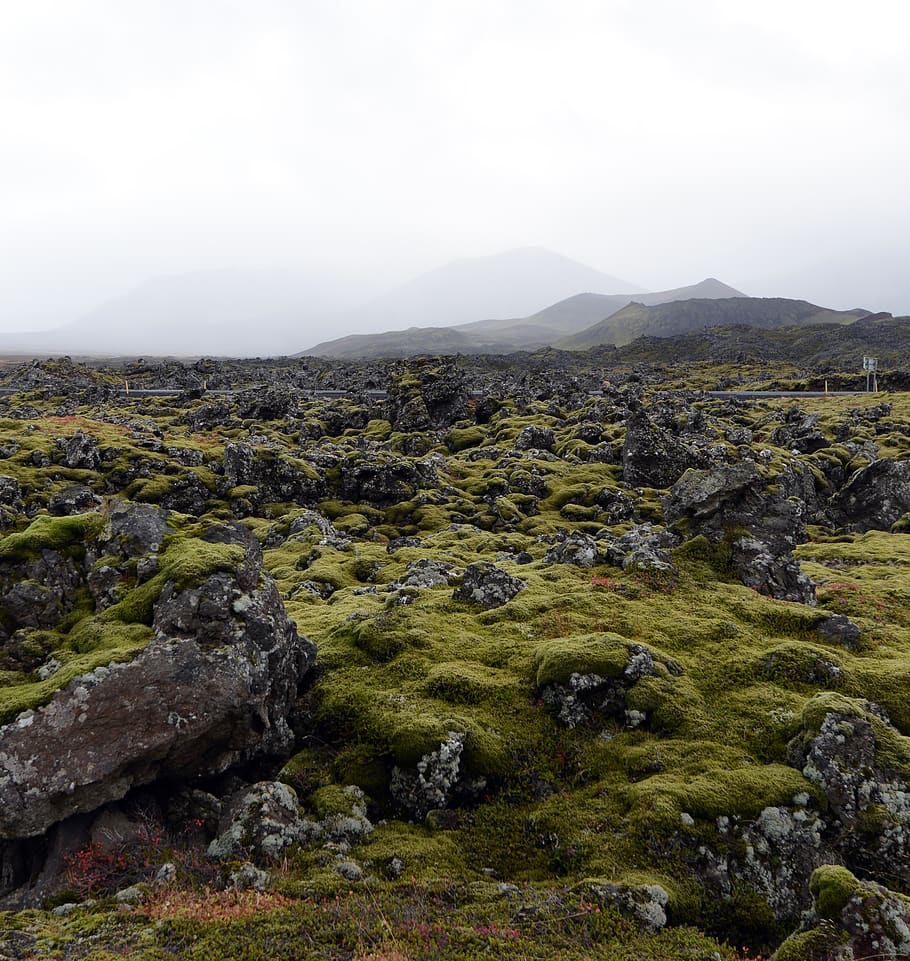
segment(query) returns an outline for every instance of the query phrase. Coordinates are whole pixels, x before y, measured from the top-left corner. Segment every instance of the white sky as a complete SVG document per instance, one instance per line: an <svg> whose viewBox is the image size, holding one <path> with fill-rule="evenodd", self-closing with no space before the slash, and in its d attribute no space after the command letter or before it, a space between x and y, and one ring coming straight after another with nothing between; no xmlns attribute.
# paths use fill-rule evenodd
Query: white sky
<svg viewBox="0 0 910 961"><path fill-rule="evenodd" d="M365 294L452 259L538 243L649 288L667 288L713 275L752 293L773 294L832 258L874 308L890 285L899 290L910 252L910 5L897 0L469 0L0 0L0 330L60 324L152 275L217 267L341 268L364 277Z"/></svg>

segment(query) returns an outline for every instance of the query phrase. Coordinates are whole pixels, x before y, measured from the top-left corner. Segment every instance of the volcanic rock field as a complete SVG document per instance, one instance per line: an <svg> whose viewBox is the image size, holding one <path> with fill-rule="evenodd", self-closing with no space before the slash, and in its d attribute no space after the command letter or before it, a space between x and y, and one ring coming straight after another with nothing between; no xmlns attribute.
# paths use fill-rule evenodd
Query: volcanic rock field
<svg viewBox="0 0 910 961"><path fill-rule="evenodd" d="M910 957L910 528L910 394L894 391L801 397L804 388L860 391L863 381L848 369L755 358L743 350L661 366L640 341L630 351L348 363L321 360L75 363L66 358L0 367L0 952L0 959L142 960L279 957L400 961L445 957L522 959L837 959ZM714 390L796 389L796 395L751 398Z"/></svg>

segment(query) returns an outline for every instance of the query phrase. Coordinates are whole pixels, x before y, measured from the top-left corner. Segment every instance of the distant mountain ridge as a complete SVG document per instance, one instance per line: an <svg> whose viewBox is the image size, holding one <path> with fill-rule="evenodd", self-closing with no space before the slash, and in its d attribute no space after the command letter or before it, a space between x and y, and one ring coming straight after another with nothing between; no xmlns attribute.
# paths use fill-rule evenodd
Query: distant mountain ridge
<svg viewBox="0 0 910 961"><path fill-rule="evenodd" d="M556 346L579 350L602 345L624 346L642 336L667 337L684 334L707 327L738 325L770 329L828 324L849 324L870 314L865 310L838 311L816 306L805 301L780 298L725 297L718 299L700 298L674 301L650 306L634 301L604 320L574 335L560 340Z"/></svg>
<svg viewBox="0 0 910 961"><path fill-rule="evenodd" d="M720 297L727 298L744 296L741 292L712 277L692 286L637 294L603 294L588 292L575 294L523 318L488 319L446 328L413 327L405 330L387 331L380 334L357 334L322 343L301 353L305 355L351 359L369 357L400 357L438 352L440 343L448 344L451 352L471 353L510 352L560 344L566 337L601 322L620 311L633 301L654 305L683 299ZM450 332L443 337L441 330Z"/></svg>
<svg viewBox="0 0 910 961"><path fill-rule="evenodd" d="M624 303L633 295L644 295L642 288L541 247L526 247L487 256L457 260L430 271L369 300L364 300L376 288L341 265L332 273L307 267L264 270L206 270L154 277L109 300L63 327L43 332L0 333L0 350L117 355L274 356L291 354L316 337L313 332L381 331L410 326L442 327L471 322L484 317L523 317L583 290L622 294ZM423 341L473 349L471 343L450 335L426 335Z"/></svg>
<svg viewBox="0 0 910 961"><path fill-rule="evenodd" d="M526 247L489 256L457 260L422 275L354 308L364 277L352 284L340 270L332 274L311 269L215 270L156 277L103 304L67 326L50 331L0 334L0 351L13 353L138 356L321 356L340 359L399 358L417 355L507 353L552 347L580 351L592 346L628 344L637 338L677 336L708 327L742 325L768 329L829 323L847 325L869 314L867 310L835 311L801 300L750 297L712 277L687 287L651 292L540 247ZM337 336L301 352L300 344L318 330ZM357 327L366 332L337 337Z"/></svg>

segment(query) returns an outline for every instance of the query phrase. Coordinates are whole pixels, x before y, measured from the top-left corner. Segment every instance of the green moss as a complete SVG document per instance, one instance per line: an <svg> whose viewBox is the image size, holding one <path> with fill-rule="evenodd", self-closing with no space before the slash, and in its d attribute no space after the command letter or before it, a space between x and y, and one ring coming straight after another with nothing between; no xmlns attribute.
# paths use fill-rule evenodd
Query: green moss
<svg viewBox="0 0 910 961"><path fill-rule="evenodd" d="M679 735L684 733L693 737L703 736L707 721L706 705L704 699L696 687L688 677L672 677L658 665L658 674L641 678L631 687L626 696L626 709L641 711L648 716L649 725L651 729L667 735Z"/></svg>
<svg viewBox="0 0 910 961"><path fill-rule="evenodd" d="M332 784L317 789L310 797L309 802L319 820L335 816L351 816L354 799L344 786Z"/></svg>
<svg viewBox="0 0 910 961"><path fill-rule="evenodd" d="M538 688L550 683L566 683L572 674L596 674L605 678L618 677L629 663L629 640L617 634L605 633L555 638L538 645L534 654L533 663L535 682Z"/></svg>
<svg viewBox="0 0 910 961"><path fill-rule="evenodd" d="M487 701L498 701L506 704L519 694L514 680L507 672L498 672L489 668L460 662L450 662L433 666L430 670L425 683L425 690L432 696L451 704L476 704Z"/></svg>
<svg viewBox="0 0 910 961"><path fill-rule="evenodd" d="M0 539L0 557L22 560L30 560L40 555L41 550L61 551L73 545L81 546L87 538L101 530L104 522L100 513L92 512L87 514L58 517L43 515L36 517L24 532L10 534Z"/></svg>
<svg viewBox="0 0 910 961"><path fill-rule="evenodd" d="M840 945L846 944L852 939L846 931L828 926L820 926L807 931L794 933L786 939L775 954L776 961L828 961L832 956L832 951Z"/></svg>
<svg viewBox="0 0 910 961"><path fill-rule="evenodd" d="M810 879L810 890L815 901L816 911L822 919L838 922L844 908L852 898L863 894L863 885L847 868L837 865L825 864L814 870Z"/></svg>
<svg viewBox="0 0 910 961"><path fill-rule="evenodd" d="M763 654L758 667L768 677L785 686L789 684L839 687L843 680L833 669L841 669L841 658L830 651L804 642L788 642L776 645L769 651Z"/></svg>
<svg viewBox="0 0 910 961"><path fill-rule="evenodd" d="M257 486L245 484L246 485L238 485L232 488L227 495L229 499L248 499L256 497L259 490Z"/></svg>
<svg viewBox="0 0 910 961"><path fill-rule="evenodd" d="M454 428L447 433L445 439L445 443L451 452L458 452L481 445L488 434L481 426L473 426L464 428Z"/></svg>
<svg viewBox="0 0 910 961"><path fill-rule="evenodd" d="M406 647L406 638L397 629L392 619L384 614L357 620L343 628L344 633L349 636L358 649L378 662L386 662L398 656Z"/></svg>
<svg viewBox="0 0 910 961"><path fill-rule="evenodd" d="M300 797L306 797L319 788L331 782L332 778L331 774L332 760L331 756L327 751L308 748L300 751L287 761L278 774L277 779L293 788Z"/></svg>
<svg viewBox="0 0 910 961"><path fill-rule="evenodd" d="M106 621L113 621L123 623L136 623L150 626L153 620L154 606L159 597L167 579L163 573L159 573L148 581L131 589L122 600L106 609L101 616Z"/></svg>
<svg viewBox="0 0 910 961"><path fill-rule="evenodd" d="M910 658L899 655L890 658L883 650L874 664L864 658L852 667L843 689L845 693L855 698L863 698L878 704L885 708L892 723L904 735L910 734ZM903 640L894 636L895 647Z"/></svg>
<svg viewBox="0 0 910 961"><path fill-rule="evenodd" d="M678 828L680 815L684 812L699 820L713 821L720 815L754 818L767 806L789 806L795 795L805 791L818 798L819 791L803 778L801 774L789 766L772 764L741 764L733 768L709 765L703 771L683 780L678 773L660 772L626 789L631 816L637 820L646 831L648 822L655 828L659 823L674 830Z"/></svg>
<svg viewBox="0 0 910 961"><path fill-rule="evenodd" d="M182 590L200 583L207 577L219 571L234 571L244 560L244 549L241 545L212 543L195 537L173 537L167 542L159 559L161 571L165 578L173 582L176 590Z"/></svg>
<svg viewBox="0 0 910 961"><path fill-rule="evenodd" d="M450 726L448 719L426 711L397 715L392 723L388 738L390 753L400 766L413 767L425 756L435 751L447 739Z"/></svg>
<svg viewBox="0 0 910 961"><path fill-rule="evenodd" d="M341 783L357 785L369 795L375 797L381 797L387 793L389 773L388 767L381 756L377 754L374 746L364 743L355 743L341 749L333 762L333 769L336 777Z"/></svg>

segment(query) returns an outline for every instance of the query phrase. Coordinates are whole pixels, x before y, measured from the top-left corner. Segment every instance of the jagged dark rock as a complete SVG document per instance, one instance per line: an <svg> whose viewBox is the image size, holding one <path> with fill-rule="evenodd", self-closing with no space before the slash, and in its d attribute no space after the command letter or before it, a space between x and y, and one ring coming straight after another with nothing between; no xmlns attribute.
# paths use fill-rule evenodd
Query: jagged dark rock
<svg viewBox="0 0 910 961"><path fill-rule="evenodd" d="M817 696L804 713L806 718L804 736L793 743L791 763L802 771L807 780L822 789L828 802L828 812L825 816L829 831L836 831L835 849L840 858L853 869L862 872L875 872L879 864L888 863L894 877L905 883L910 879L910 808L907 783L901 774L890 766L884 744L899 737L882 708L872 704L861 705L828 692ZM869 829L874 821L882 826L876 830Z"/></svg>
<svg viewBox="0 0 910 961"><path fill-rule="evenodd" d="M611 563L626 570L635 570L667 572L673 569L672 558L669 549L678 543L678 538L665 530L654 530L649 523L636 526L611 542L606 551L607 557Z"/></svg>
<svg viewBox="0 0 910 961"><path fill-rule="evenodd" d="M697 460L689 450L672 435L659 427L641 409L631 413L626 422L626 434L622 451L623 479L627 485L640 485L658 488L668 488L681 476L686 469L697 464Z"/></svg>
<svg viewBox="0 0 910 961"><path fill-rule="evenodd" d="M873 958L877 961L901 961L910 955L910 899L873 881L859 879L847 869L837 864L823 864L812 873L809 885L814 903L802 920L801 927L782 944L774 956L774 961L805 961L810 958L836 959L840 961L860 961Z"/></svg>
<svg viewBox="0 0 910 961"><path fill-rule="evenodd" d="M100 456L96 439L89 435L85 434L81 431L77 431L69 440L63 443L64 457L64 465L72 469L95 470L100 466Z"/></svg>
<svg viewBox="0 0 910 961"><path fill-rule="evenodd" d="M854 650L858 645L862 635L862 631L857 625L844 615L832 615L823 619L816 627L817 633L825 640L831 643L837 644L850 650Z"/></svg>
<svg viewBox="0 0 910 961"><path fill-rule="evenodd" d="M524 581L510 575L504 570L487 561L470 564L465 570L461 585L457 587L453 593L454 599L472 603L484 608L494 608L502 606L515 597L526 586Z"/></svg>
<svg viewBox="0 0 910 961"><path fill-rule="evenodd" d="M377 505L395 504L409 499L422 488L433 486L438 482L438 476L434 465L429 461L414 463L408 460L389 457L381 461L373 461L358 455L351 455L341 462L341 491L345 497L355 502L362 501Z"/></svg>
<svg viewBox="0 0 910 961"><path fill-rule="evenodd" d="M69 486L51 496L48 501L48 509L49 513L56 516L73 515L95 510L100 507L102 500L88 488L82 485L74 484Z"/></svg>
<svg viewBox="0 0 910 961"><path fill-rule="evenodd" d="M0 505L11 506L17 506L21 501L21 487L18 480L13 477L5 475L0 475Z"/></svg>
<svg viewBox="0 0 910 961"><path fill-rule="evenodd" d="M256 489L245 491L245 495L257 503L267 501L289 501L303 505L314 503L323 497L326 489L324 480L319 470L311 465L296 464L269 447L256 448L248 444L239 442L226 444L224 454L222 488L226 494L238 486Z"/></svg>
<svg viewBox="0 0 910 961"><path fill-rule="evenodd" d="M590 535L580 532L567 532L563 530L557 537L556 543L548 549L544 557L544 562L550 564L569 564L580 567L592 567L606 559L602 553L598 542Z"/></svg>
<svg viewBox="0 0 910 961"><path fill-rule="evenodd" d="M709 471L687 470L662 501L666 518L683 532L703 534L716 543L726 540L730 546L732 568L746 585L773 597L813 605L815 601L814 585L801 571L791 552L796 545L806 540L805 507L801 502L768 491L768 482L756 466L749 461Z"/></svg>
<svg viewBox="0 0 910 961"><path fill-rule="evenodd" d="M843 489L838 492L834 500L834 509L845 524L855 531L888 530L910 510L910 460L881 459L874 462L856 472Z"/></svg>

